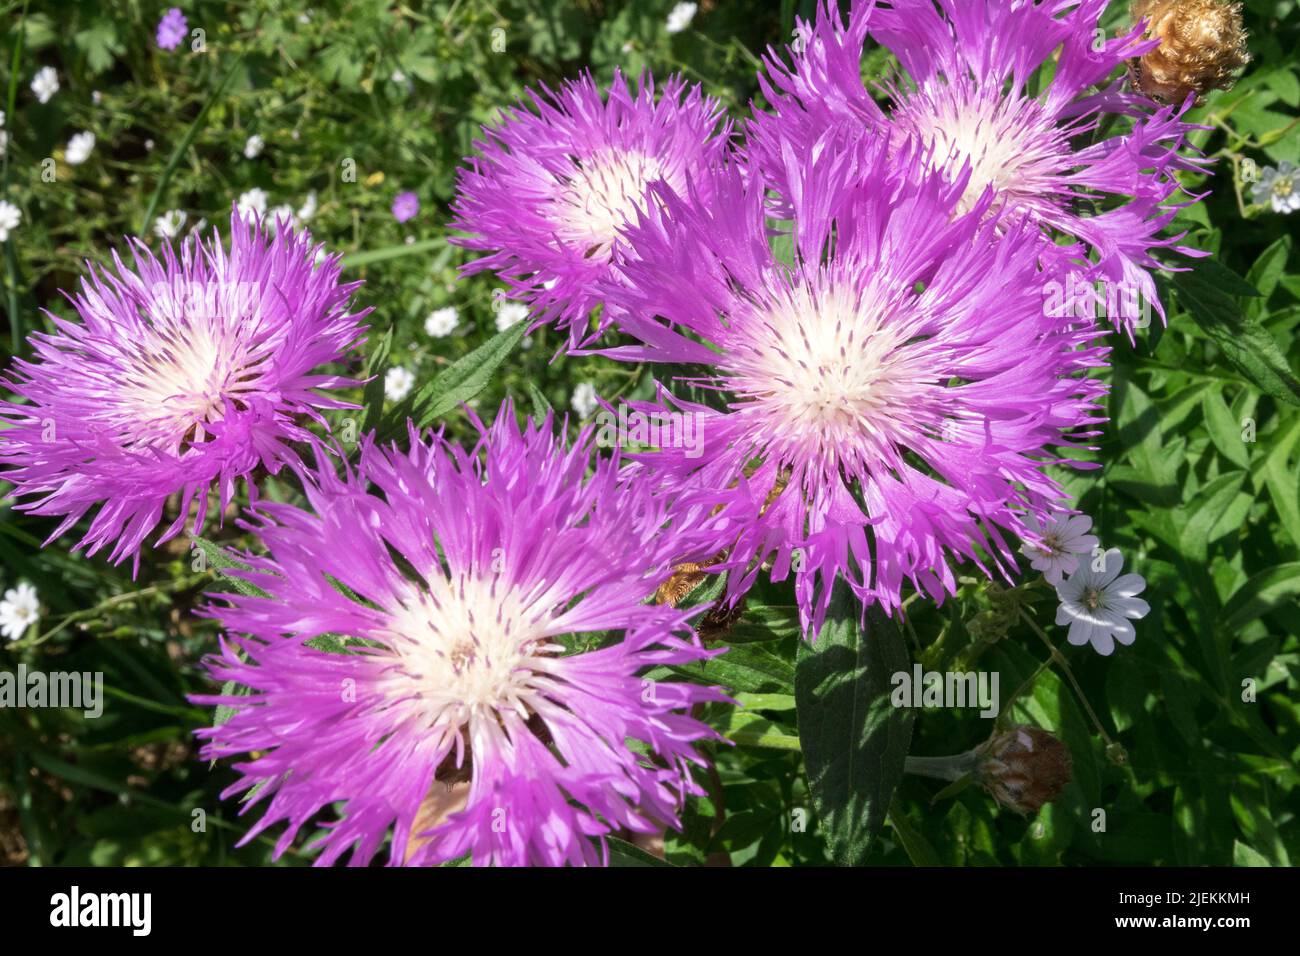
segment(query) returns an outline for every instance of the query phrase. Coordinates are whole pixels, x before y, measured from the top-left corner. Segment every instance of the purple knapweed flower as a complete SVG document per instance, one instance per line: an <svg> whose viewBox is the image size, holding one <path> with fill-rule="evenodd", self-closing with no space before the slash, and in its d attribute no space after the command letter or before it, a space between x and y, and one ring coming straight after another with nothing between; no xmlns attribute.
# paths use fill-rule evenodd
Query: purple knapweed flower
<svg viewBox="0 0 1300 956"><path fill-rule="evenodd" d="M222 595L227 604L209 610L234 636L209 663L212 678L250 688L250 694L196 698L196 702L234 707L230 720L202 731L205 759L258 753L235 767L242 775L222 796L250 792L245 808L266 807L245 840L282 821L289 825L276 844L281 853L313 816L339 802L339 818L322 824L317 865L330 865L350 850L352 866L370 862L390 833L389 864L430 865L472 854L474 864L552 865L606 862L605 834L623 827L640 833L675 823L684 795L701 792L691 778L690 765L704 763L693 745L717 734L687 714L695 702L725 699L716 688L643 678L646 669L707 658L681 611L645 600L670 573L670 559L684 546L649 487L622 483L617 458L593 459L590 430L568 447L552 436L552 420L520 430L509 402L472 452L411 430L409 452L363 440L358 464L340 477L324 454L316 471L301 474L312 511L264 501L253 526L267 549L242 575L266 596ZM308 643L326 634L347 642L348 653L316 649Z"/></svg>
<svg viewBox="0 0 1300 956"><path fill-rule="evenodd" d="M1198 252L1175 244L1183 236L1159 237L1181 206L1169 201L1180 188L1175 172L1198 168L1205 160L1179 155L1191 126L1180 119L1189 104L1160 109L1146 97L1124 89L1124 63L1150 49L1159 41L1141 41L1141 26L1109 40L1097 22L1108 0L854 0L846 25L828 2L813 25L801 22L792 66L770 53L760 84L774 112L756 113L750 133L752 154L787 195L789 185L781 182L783 144L806 150L836 123L888 136L896 152L910 142L924 148L924 161L949 175L965 164L972 171L958 209L969 210L987 186L996 190L996 207L1026 216L1039 226L1083 242L1095 265L1095 278L1132 292L1112 319L1130 332L1146 323L1137 304L1147 301L1164 317L1151 271L1162 267L1151 252L1166 246L1192 256ZM883 111L862 81L860 66L868 34L894 53L907 76L881 85L891 102ZM1051 74L1038 81L1039 68L1047 64Z"/></svg>
<svg viewBox="0 0 1300 956"><path fill-rule="evenodd" d="M91 266L78 294L68 296L82 322L49 316L57 331L31 335L35 360L15 360L7 385L22 401L0 403L0 417L9 427L0 433L0 478L13 483L19 511L62 518L50 541L100 506L78 544L92 554L109 545L114 563L137 554L143 541L161 521L170 496L177 496L176 515L157 543L179 534L193 506L193 534L202 528L214 487L224 512L240 481L260 467L272 473L299 458L289 443L310 438L302 418L325 423L319 409L354 407L322 392L356 384L324 367L345 357L363 338L362 312L348 312L350 299L360 283L341 284L339 258L314 259L319 249L306 234L284 230L271 239L257 225L232 214L229 250L216 233L208 243L193 234L176 251L167 243L158 259L138 240L132 240L133 266L128 266L114 253L112 270Z"/></svg>
<svg viewBox="0 0 1300 956"><path fill-rule="evenodd" d="M408 191L397 194L392 203L391 210L394 217L398 223L404 223L412 219L419 213L420 207L418 196L413 192Z"/></svg>
<svg viewBox="0 0 1300 956"><path fill-rule="evenodd" d="M1097 418L1101 385L1086 374L1103 360L1091 320L1055 316L1043 306L1042 237L1029 226L992 219L990 191L962 214L969 169L950 182L907 155L892 154L884 138L851 137L840 131L798 155L787 149L783 177L792 184L793 260L778 257L769 244L766 195L771 186L760 173L728 167L715 174L710 205L661 193L629 236L620 279L607 285L621 328L641 343L606 350L617 359L671 363L704 369L699 385L720 390L725 411L679 401L645 413L697 415L693 430L704 441L640 455L638 464L690 501L727 506L729 559L733 597L743 593L769 558L774 581L794 570L797 599L806 631L819 631L838 574L862 601L895 610L904 578L939 602L956 588L949 558L968 558L989 574L1015 566L1004 532L1026 536L1025 513L1043 513L1064 495L1044 467L1063 460L1047 449L1085 440Z"/></svg>
<svg viewBox="0 0 1300 956"><path fill-rule="evenodd" d="M157 25L156 41L159 48L170 51L176 49L186 37L188 30L187 19L179 8L173 7L168 10Z"/></svg>
<svg viewBox="0 0 1300 956"><path fill-rule="evenodd" d="M595 283L609 273L621 229L633 221L651 183L662 183L679 193L727 154L730 129L719 104L679 78L669 78L658 96L648 75L634 94L618 72L604 96L589 75L556 91L530 92L534 111L523 105L505 112L505 121L475 144L480 152L460 174L453 226L469 234L452 241L489 254L464 266L465 274L491 270L512 287L513 297L530 304L538 325L553 321L577 344L589 338L589 315L598 302Z"/></svg>

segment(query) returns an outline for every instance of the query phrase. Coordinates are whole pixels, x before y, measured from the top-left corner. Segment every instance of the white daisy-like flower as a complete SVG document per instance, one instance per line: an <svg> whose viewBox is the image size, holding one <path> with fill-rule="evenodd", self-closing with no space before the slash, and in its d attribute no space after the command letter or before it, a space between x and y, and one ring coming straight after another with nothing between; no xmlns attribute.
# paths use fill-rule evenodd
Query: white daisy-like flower
<svg viewBox="0 0 1300 956"><path fill-rule="evenodd" d="M173 239L179 234L187 219L187 212L177 209L171 209L156 217L153 227L153 232L158 236L165 239Z"/></svg>
<svg viewBox="0 0 1300 956"><path fill-rule="evenodd" d="M1109 549L1104 556L1104 571L1093 571L1092 561L1081 564L1077 571L1055 587L1061 602L1057 610L1056 621L1057 626L1069 625L1068 642L1079 647L1090 642L1098 653L1107 656L1113 652L1115 641L1125 645L1133 644L1135 631L1131 621L1143 618L1150 610L1148 603L1135 596L1144 590L1146 583L1143 577L1135 573L1120 575L1124 559L1118 549Z"/></svg>
<svg viewBox="0 0 1300 956"><path fill-rule="evenodd" d="M65 150L65 161L70 165L79 165L85 162L93 151L96 141L95 133L84 131L71 137Z"/></svg>
<svg viewBox="0 0 1300 956"><path fill-rule="evenodd" d="M6 201L0 201L0 242L7 241L11 232L19 226L22 216L21 210L16 206Z"/></svg>
<svg viewBox="0 0 1300 956"><path fill-rule="evenodd" d="M0 158L5 155L7 148L8 133L4 130L0 129Z"/></svg>
<svg viewBox="0 0 1300 956"><path fill-rule="evenodd" d="M384 382L384 391L387 399L394 402L398 402L405 398L411 391L415 382L415 375L405 367L395 366L387 371Z"/></svg>
<svg viewBox="0 0 1300 956"><path fill-rule="evenodd" d="M0 127L4 127L6 116L4 111L0 109Z"/></svg>
<svg viewBox="0 0 1300 956"><path fill-rule="evenodd" d="M261 217L265 216L268 201L266 191L256 187L241 194L237 203L237 209L241 217L247 219L254 215Z"/></svg>
<svg viewBox="0 0 1300 956"><path fill-rule="evenodd" d="M455 330L458 322L458 311L453 305L433 310L428 316L424 324L424 331L433 338L445 337Z"/></svg>
<svg viewBox="0 0 1300 956"><path fill-rule="evenodd" d="M582 382L576 386L571 397L571 406L574 412L582 419L589 418L599 407L598 397L594 386L589 382Z"/></svg>
<svg viewBox="0 0 1300 956"><path fill-rule="evenodd" d="M41 104L45 104L57 93L60 88L57 71L53 67L47 66L40 69L35 75L31 83L31 89Z"/></svg>
<svg viewBox="0 0 1300 956"><path fill-rule="evenodd" d="M1031 567L1043 573L1045 579L1049 584L1056 585L1062 580L1063 575L1073 573L1079 565L1079 555L1091 553L1098 545L1097 536L1086 533L1092 526L1092 519L1086 515L1062 516L1050 519L1044 528L1033 515L1027 515L1026 524L1042 541L1038 544L1027 542L1022 545L1021 552L1029 558Z"/></svg>
<svg viewBox="0 0 1300 956"><path fill-rule="evenodd" d="M318 208L317 192L311 191L308 195L297 212L297 219L301 222L306 222L313 218Z"/></svg>
<svg viewBox="0 0 1300 956"><path fill-rule="evenodd" d="M101 91L97 90L92 90L92 103L95 105L100 105L102 102L102 95Z"/></svg>
<svg viewBox="0 0 1300 956"><path fill-rule="evenodd" d="M502 332L510 328L518 322L528 317L529 313L529 307L523 303L512 301L502 301L497 310L495 324L498 332Z"/></svg>
<svg viewBox="0 0 1300 956"><path fill-rule="evenodd" d="M414 88L414 84L404 72L400 70L394 70L390 76L390 81L408 94L412 92Z"/></svg>
<svg viewBox="0 0 1300 956"><path fill-rule="evenodd" d="M1288 161L1281 161L1277 167L1265 167L1260 173L1259 181L1252 187L1252 197L1255 203L1269 204L1276 213L1286 214L1300 209L1300 172L1294 164Z"/></svg>
<svg viewBox="0 0 1300 956"><path fill-rule="evenodd" d="M673 34L684 31L691 23L698 9L697 3L691 2L680 2L673 7L667 18L666 27L668 33Z"/></svg>
<svg viewBox="0 0 1300 956"><path fill-rule="evenodd" d="M17 588L7 590L0 604L0 634L11 640L18 640L27 632L31 625L39 619L39 601L37 592L34 586L25 582L19 584Z"/></svg>
<svg viewBox="0 0 1300 956"><path fill-rule="evenodd" d="M248 137L243 148L243 153L246 158L250 159L254 159L263 151L265 144L263 137L257 134L253 134Z"/></svg>

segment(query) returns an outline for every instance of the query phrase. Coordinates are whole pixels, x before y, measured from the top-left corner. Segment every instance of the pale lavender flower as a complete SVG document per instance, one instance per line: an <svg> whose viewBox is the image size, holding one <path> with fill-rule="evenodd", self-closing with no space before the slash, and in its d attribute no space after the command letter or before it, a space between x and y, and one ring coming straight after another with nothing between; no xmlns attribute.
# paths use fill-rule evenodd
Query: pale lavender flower
<svg viewBox="0 0 1300 956"><path fill-rule="evenodd" d="M1124 645L1132 644L1135 639L1135 630L1132 621L1145 617L1150 609L1147 602L1137 597L1145 588L1146 582L1142 576L1134 573L1121 575L1123 559L1119 549L1110 549L1104 554L1102 571L1095 570L1091 562L1086 562L1055 588L1060 602L1055 619L1058 626L1069 626L1068 641L1073 645L1091 644L1100 655L1107 656L1113 653L1116 641Z"/></svg>

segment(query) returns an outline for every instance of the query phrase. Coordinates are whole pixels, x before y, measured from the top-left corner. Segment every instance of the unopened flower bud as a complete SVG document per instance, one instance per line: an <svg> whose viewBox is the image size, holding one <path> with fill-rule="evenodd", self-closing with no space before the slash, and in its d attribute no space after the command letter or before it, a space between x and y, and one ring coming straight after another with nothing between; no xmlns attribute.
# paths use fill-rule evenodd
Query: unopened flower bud
<svg viewBox="0 0 1300 956"><path fill-rule="evenodd" d="M1158 39L1161 45L1128 64L1133 84L1152 99L1165 104L1181 105L1189 94L1195 93L1198 104L1213 89L1231 89L1239 70L1251 60L1246 45L1247 35L1242 23L1241 4L1215 0L1133 0L1132 11L1133 22L1148 21L1144 39Z"/></svg>
<svg viewBox="0 0 1300 956"><path fill-rule="evenodd" d="M1070 781L1072 773L1072 760L1068 748L1053 735L1039 728L1019 725L993 737L979 749L980 760L976 772L978 780L999 804L1022 814L1036 813L1042 806L1056 798Z"/></svg>

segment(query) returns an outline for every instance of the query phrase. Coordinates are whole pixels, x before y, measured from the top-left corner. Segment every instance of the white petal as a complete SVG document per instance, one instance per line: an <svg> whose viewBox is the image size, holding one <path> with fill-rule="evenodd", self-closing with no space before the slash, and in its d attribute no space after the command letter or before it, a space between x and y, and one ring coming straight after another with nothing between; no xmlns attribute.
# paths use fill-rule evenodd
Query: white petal
<svg viewBox="0 0 1300 956"><path fill-rule="evenodd" d="M1135 573L1130 573L1117 578L1112 584L1107 587L1107 595L1117 595L1123 597L1131 597L1142 592L1146 585L1145 579L1140 575Z"/></svg>

